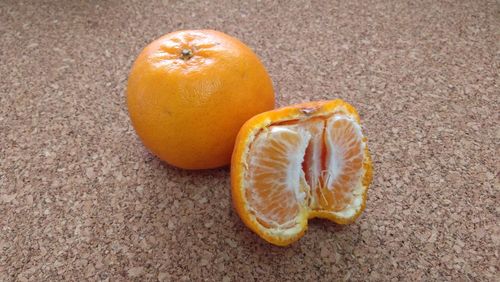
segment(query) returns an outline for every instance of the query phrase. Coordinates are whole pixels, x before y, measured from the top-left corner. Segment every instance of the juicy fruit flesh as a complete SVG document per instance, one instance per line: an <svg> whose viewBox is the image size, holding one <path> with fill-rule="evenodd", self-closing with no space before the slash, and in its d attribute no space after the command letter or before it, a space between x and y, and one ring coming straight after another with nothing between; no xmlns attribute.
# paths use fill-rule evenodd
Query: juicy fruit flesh
<svg viewBox="0 0 500 282"><path fill-rule="evenodd" d="M259 223L268 228L287 229L297 224L296 220L298 215L302 211L340 212L352 205L357 195L358 187L362 184L364 152L364 145L360 127L350 116L339 114L330 116L316 117L301 121L292 121L272 125L263 129L257 134L250 147L247 156L248 172L245 178L247 183L245 193L250 211Z"/></svg>

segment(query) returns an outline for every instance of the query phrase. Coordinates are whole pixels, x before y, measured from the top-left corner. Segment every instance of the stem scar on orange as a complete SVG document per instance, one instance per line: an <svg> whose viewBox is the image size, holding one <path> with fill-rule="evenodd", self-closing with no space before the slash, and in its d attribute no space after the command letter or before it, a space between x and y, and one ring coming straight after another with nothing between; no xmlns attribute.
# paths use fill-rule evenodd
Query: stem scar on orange
<svg viewBox="0 0 500 282"><path fill-rule="evenodd" d="M244 223L262 238L275 245L285 246L299 239L306 230L308 219L316 217L325 218L340 224L352 223L364 211L367 195L367 190L372 178L372 167L366 139L362 133L358 114L352 106L341 100L306 103L282 108L256 115L245 123L239 132L232 157L231 172L232 196L235 209Z"/></svg>
<svg viewBox="0 0 500 282"><path fill-rule="evenodd" d="M251 49L238 40L221 32L210 30L188 30L174 32L161 37L144 48L134 63L128 79L127 94L128 111L134 128L145 146L161 159L172 165L187 169L205 169L223 166L229 163L237 132L245 121L256 114L273 109L275 104L272 83L263 65Z"/></svg>

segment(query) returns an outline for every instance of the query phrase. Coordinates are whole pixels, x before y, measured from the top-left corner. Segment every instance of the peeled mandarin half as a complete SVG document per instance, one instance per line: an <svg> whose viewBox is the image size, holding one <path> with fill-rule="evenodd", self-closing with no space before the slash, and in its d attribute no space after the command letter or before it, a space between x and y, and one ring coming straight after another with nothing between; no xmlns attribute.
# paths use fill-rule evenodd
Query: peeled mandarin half
<svg viewBox="0 0 500 282"><path fill-rule="evenodd" d="M308 219L317 217L325 218L340 224L352 223L363 211L372 174L371 161L365 138L362 132L358 114L352 106L341 100L333 100L299 104L262 113L248 120L239 131L233 155L231 168L232 196L235 208L240 217L247 226L265 240L276 245L285 246L299 239L307 228Z"/></svg>

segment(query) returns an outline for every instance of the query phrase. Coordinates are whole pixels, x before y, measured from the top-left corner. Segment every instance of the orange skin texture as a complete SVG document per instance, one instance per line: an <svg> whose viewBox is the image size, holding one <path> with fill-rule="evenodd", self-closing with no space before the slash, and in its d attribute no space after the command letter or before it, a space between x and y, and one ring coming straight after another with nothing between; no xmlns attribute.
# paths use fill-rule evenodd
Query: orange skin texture
<svg viewBox="0 0 500 282"><path fill-rule="evenodd" d="M275 104L273 86L266 70L254 52L240 41L221 32L210 30L186 30L167 34L154 41L144 48L134 63L129 76L127 91L128 110L133 126L144 145L159 158L174 166L186 169L206 169L219 167L229 164L236 136L243 123L254 115L274 108ZM183 55L183 49L190 52Z"/></svg>
<svg viewBox="0 0 500 282"><path fill-rule="evenodd" d="M232 157L231 166L231 178L233 206L245 225L265 240L275 245L282 246L286 246L296 241L302 237L307 229L307 220L298 224L302 227L298 233L286 237L274 236L268 232L253 219L246 203L244 187L244 178L247 165L245 160L248 149L255 135L262 129L278 122L294 120L334 113L339 109L352 115L359 124L360 118L355 108L340 99L328 101L317 101L288 106L259 114L247 121L240 130L237 137ZM372 164L370 155L368 149L368 145L365 148L365 158L363 162L364 174L362 180L364 191L361 208L355 215L349 218L345 218L339 217L327 210L310 210L307 215L307 219L318 218L323 218L334 222L338 224L348 224L354 222L361 214L365 209L367 197L367 191L372 179ZM364 141L367 141L365 136Z"/></svg>

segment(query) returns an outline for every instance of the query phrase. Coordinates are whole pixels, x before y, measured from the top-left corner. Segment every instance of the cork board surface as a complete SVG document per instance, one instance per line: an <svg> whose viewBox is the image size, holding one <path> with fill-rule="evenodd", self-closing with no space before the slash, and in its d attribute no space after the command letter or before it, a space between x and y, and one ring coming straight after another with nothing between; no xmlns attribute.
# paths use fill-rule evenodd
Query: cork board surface
<svg viewBox="0 0 500 282"><path fill-rule="evenodd" d="M4 1L0 1L0 281L135 281L383 281L416 280L493 281L499 277L500 226L499 221L500 121L500 17L498 1L315 1L309 4L298 1L184 1ZM279 105L321 99L344 98L359 110L374 162L374 176L365 213L353 225L341 226L322 220L313 220L305 237L288 248L273 247L248 230L232 210L228 167L207 171L184 171L163 164L143 147L131 127L125 104L126 77L136 54L150 41L172 30L210 28L223 31L246 42L262 59L273 80Z"/></svg>

